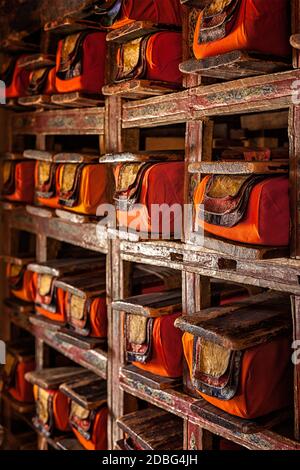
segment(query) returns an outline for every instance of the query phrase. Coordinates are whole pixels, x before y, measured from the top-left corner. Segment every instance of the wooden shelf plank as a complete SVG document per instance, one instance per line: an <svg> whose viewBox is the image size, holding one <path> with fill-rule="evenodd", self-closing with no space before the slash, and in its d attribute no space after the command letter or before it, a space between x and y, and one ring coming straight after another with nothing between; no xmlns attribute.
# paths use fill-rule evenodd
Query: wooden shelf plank
<svg viewBox="0 0 300 470"><path fill-rule="evenodd" d="M62 107L79 108L84 108L95 107L100 106L104 104L104 100L102 99L100 95L95 96L93 95L83 94L79 92L68 93L56 94L51 96L51 103L58 106Z"/></svg>
<svg viewBox="0 0 300 470"><path fill-rule="evenodd" d="M106 85L102 88L103 95L108 96L121 96L125 98L136 100L151 96L163 95L172 93L179 88L171 84L163 82L155 81L132 79L133 80L123 81L119 83L114 83Z"/></svg>
<svg viewBox="0 0 300 470"><path fill-rule="evenodd" d="M97 230L97 224L92 223L84 224L75 224L56 217L50 218L48 209L45 216L41 216L29 214L23 207L22 209L10 211L5 211L3 216L7 218L7 223L13 228L26 231L37 234L42 234L48 237L82 247L106 254L108 253L108 244L107 233L105 229ZM45 209L41 208L43 212Z"/></svg>
<svg viewBox="0 0 300 470"><path fill-rule="evenodd" d="M180 31L180 28L169 26L161 25L157 25L150 21L134 21L134 22L124 26L111 31L107 35L107 41L117 43L119 44L128 42L138 38L149 34L167 30Z"/></svg>
<svg viewBox="0 0 300 470"><path fill-rule="evenodd" d="M233 161L223 162L205 162L193 163L189 164L188 169L190 173L215 174L221 175L223 174L238 175L251 174L255 173L260 174L283 174L287 173L289 168L289 164L288 160L281 162L274 161L256 162Z"/></svg>
<svg viewBox="0 0 300 470"><path fill-rule="evenodd" d="M58 106L51 103L51 96L47 95L33 95L35 96L31 96L23 97L18 99L18 104L23 107L30 108L39 109L56 109L59 107Z"/></svg>
<svg viewBox="0 0 300 470"><path fill-rule="evenodd" d="M185 419L189 419L193 423L213 433L244 446L251 450L300 450L300 443L270 430L261 430L255 433L249 434L244 434L236 429L228 429L222 425L211 421L210 419L201 417L191 409L193 405L200 401L177 390L156 390L136 380L133 380L124 375L121 369L120 376L120 385L124 391L151 404Z"/></svg>
<svg viewBox="0 0 300 470"><path fill-rule="evenodd" d="M134 412L126 415L118 419L117 422L122 431L128 435L133 442L141 446L142 450L182 450L183 446L183 423L180 419L169 413L151 407L147 409Z"/></svg>
<svg viewBox="0 0 300 470"><path fill-rule="evenodd" d="M123 128L148 127L178 123L203 118L207 116L228 115L228 114L264 111L286 108L292 104L294 92L292 87L295 80L300 79L300 70L291 71L242 79L231 82L195 87L185 91L148 99L125 103L123 107Z"/></svg>
<svg viewBox="0 0 300 470"><path fill-rule="evenodd" d="M300 294L299 276L300 276L300 261L287 258L281 258L261 260L253 259L242 259L218 253L209 249L193 245L184 244L169 242L141 242L137 243L126 240L121 242L121 256L123 260L159 266L163 266L186 271L197 274L227 281L256 286L291 293Z"/></svg>
<svg viewBox="0 0 300 470"><path fill-rule="evenodd" d="M184 73L199 74L200 76L209 77L226 80L233 80L248 77L279 72L291 68L291 64L277 59L273 59L268 56L263 57L256 54L252 54L242 51L236 50L231 52L198 60L194 58L180 64L180 70Z"/></svg>
<svg viewBox="0 0 300 470"><path fill-rule="evenodd" d="M104 379L107 377L107 353L99 349L89 350L81 349L70 343L60 340L57 334L57 329L49 329L49 324L37 317L31 317L31 321L34 326L34 330L35 336L73 361Z"/></svg>
<svg viewBox="0 0 300 470"><path fill-rule="evenodd" d="M75 109L65 109L51 110L43 112L34 112L20 113L11 117L14 120L11 126L13 134L36 135L34 134L51 135L104 135L104 108L99 107L97 108L88 108L79 111Z"/></svg>

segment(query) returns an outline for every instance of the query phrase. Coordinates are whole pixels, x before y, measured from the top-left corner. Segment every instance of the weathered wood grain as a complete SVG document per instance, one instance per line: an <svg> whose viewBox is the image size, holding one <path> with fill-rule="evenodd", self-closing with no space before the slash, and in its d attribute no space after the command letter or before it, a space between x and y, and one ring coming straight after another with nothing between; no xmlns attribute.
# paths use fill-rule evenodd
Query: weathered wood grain
<svg viewBox="0 0 300 470"><path fill-rule="evenodd" d="M34 113L21 113L11 116L11 123L13 134L23 134L62 135L102 135L104 132L104 108L88 108L79 112L75 109L62 109L56 111L52 110L44 112Z"/></svg>

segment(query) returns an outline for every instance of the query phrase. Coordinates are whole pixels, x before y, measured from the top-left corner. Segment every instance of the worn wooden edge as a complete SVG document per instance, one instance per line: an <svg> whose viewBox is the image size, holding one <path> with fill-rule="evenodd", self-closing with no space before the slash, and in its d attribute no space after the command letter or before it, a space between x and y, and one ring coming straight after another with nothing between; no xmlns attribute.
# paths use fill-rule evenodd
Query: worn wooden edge
<svg viewBox="0 0 300 470"><path fill-rule="evenodd" d="M51 97L50 95L46 95L38 94L40 95L35 95L24 97L18 98L18 104L23 107L30 108L34 108L41 109L39 108L52 109L57 109L59 105L55 105L51 103Z"/></svg>
<svg viewBox="0 0 300 470"><path fill-rule="evenodd" d="M92 21L70 17L66 17L64 18L48 22L44 26L44 31L53 33L58 34L71 34L77 32L89 30L102 31L107 31L99 25L99 23Z"/></svg>
<svg viewBox="0 0 300 470"><path fill-rule="evenodd" d="M70 344L84 350L88 351L98 349L98 348L103 349L106 345L106 340L102 338L93 338L85 337L81 336L72 330L66 328L62 328L58 331L56 336L58 340L62 341L62 342Z"/></svg>
<svg viewBox="0 0 300 470"><path fill-rule="evenodd" d="M173 86L169 83L154 81L133 79L131 80L125 81L118 83L114 83L106 85L102 88L102 92L104 96L123 96L124 98L135 99L147 98L148 97L167 94L174 93L172 92L177 91L181 87Z"/></svg>
<svg viewBox="0 0 300 470"><path fill-rule="evenodd" d="M20 152L5 152L0 154L0 162L6 160L14 161L19 160L23 160L23 154Z"/></svg>
<svg viewBox="0 0 300 470"><path fill-rule="evenodd" d="M59 163L91 163L98 162L99 160L99 156L97 155L84 154L76 153L69 153L65 152L63 153L59 153L55 154L53 158L54 162Z"/></svg>
<svg viewBox="0 0 300 470"><path fill-rule="evenodd" d="M80 367L59 367L55 368L48 368L31 372L27 372L25 375L26 382L27 381L33 385L37 385L42 388L46 390L53 389L58 389L61 384L64 383L71 382L78 377L79 379L82 375L86 374L86 370Z"/></svg>
<svg viewBox="0 0 300 470"><path fill-rule="evenodd" d="M123 432L131 438L133 442L138 444L144 450L155 450L165 445L164 449L168 449L167 442L170 442L178 440L183 444L183 429L182 422L179 418L172 414L160 409L150 407L143 410L139 410L125 415L117 419L117 424Z"/></svg>
<svg viewBox="0 0 300 470"><path fill-rule="evenodd" d="M53 152L44 151L32 149L25 149L23 153L24 158L28 158L28 159L40 161L53 162L53 160L55 153Z"/></svg>
<svg viewBox="0 0 300 470"><path fill-rule="evenodd" d="M254 76L254 75L274 73L286 70L292 67L287 62L275 59L273 60L268 57L263 57L259 55L251 54L237 50L228 53L202 59L191 59L180 64L179 68L182 73L193 74L197 73L202 75L231 80L237 78Z"/></svg>
<svg viewBox="0 0 300 470"><path fill-rule="evenodd" d="M90 410L94 410L106 404L107 400L107 390L106 381L97 376L91 372L87 372L87 377L83 376L77 380L71 381L66 382L68 383L62 383L59 387L60 391L73 401L85 408ZM76 391L76 386L77 382L81 386L92 387L96 386L99 387L98 392L98 396L90 399Z"/></svg>
<svg viewBox="0 0 300 470"><path fill-rule="evenodd" d="M237 175L258 173L259 174L287 174L289 170L289 164L288 160L285 162L226 162L206 162L192 163L188 165L188 171L191 173L214 174L228 174L232 175L237 174Z"/></svg>
<svg viewBox="0 0 300 470"><path fill-rule="evenodd" d="M182 303L178 303L167 307L157 308L146 307L141 305L135 305L131 303L124 301L117 301L112 303L113 310L122 311L126 313L140 316L144 316L150 318L157 318L162 316L166 316L171 314L177 312L182 309Z"/></svg>
<svg viewBox="0 0 300 470"><path fill-rule="evenodd" d="M197 322L196 316L184 317L175 322L175 326L184 331L188 332L194 336L198 337L202 337L211 342L219 345L226 349L233 351L239 351L249 349L269 341L285 334L288 336L292 330L292 326L290 320L290 316L288 313L277 316L273 318L274 326L272 327L271 319L265 326L263 320L258 324L256 332L249 332L248 336L244 333L243 337L239 339L230 337L225 330L224 334L215 332L207 326L205 327L205 321L203 321L203 311L201 315L203 324L203 327ZM232 321L235 321L238 329L238 310L232 317Z"/></svg>
<svg viewBox="0 0 300 470"><path fill-rule="evenodd" d="M255 434L263 430L271 429L275 426L288 420L292 415L292 409L287 408L287 409L280 410L263 417L251 420L240 418L229 414L219 409L202 399L191 405L191 411L208 421L219 425L226 429L229 429L235 433L248 434Z"/></svg>
<svg viewBox="0 0 300 470"><path fill-rule="evenodd" d="M104 105L104 100L102 99L100 94L96 96L93 95L83 94L79 92L73 92L69 93L55 94L51 96L51 103L56 105L69 107L73 108L88 107L95 107Z"/></svg>
<svg viewBox="0 0 300 470"><path fill-rule="evenodd" d="M106 38L107 42L112 43L125 43L146 35L166 30L173 30L177 31L181 29L170 26L162 25L157 25L150 21L135 21L127 25L123 26L119 28L113 30L108 33Z"/></svg>
<svg viewBox="0 0 300 470"><path fill-rule="evenodd" d="M64 282L63 278L55 281L55 287L62 289L64 291L81 298L86 300L92 298L98 297L101 296L106 293L105 282L105 280L100 281L100 277L99 280L99 284L94 286L90 289L84 289L79 287L73 286L68 282ZM104 275L104 272L101 274Z"/></svg>
<svg viewBox="0 0 300 470"><path fill-rule="evenodd" d="M182 5L193 7L197 8L201 10L203 9L211 3L211 0L180 0Z"/></svg>
<svg viewBox="0 0 300 470"><path fill-rule="evenodd" d="M172 389L176 388L182 384L182 378L172 378L162 377L155 375L131 365L128 365L121 368L120 373L129 379L141 382L145 385L157 390L161 390Z"/></svg>
<svg viewBox="0 0 300 470"><path fill-rule="evenodd" d="M78 214L74 212L70 212L66 210L58 209L56 209L55 212L56 216L68 222L75 224L83 224L96 225L95 223L97 219L93 216L90 216Z"/></svg>
<svg viewBox="0 0 300 470"><path fill-rule="evenodd" d="M31 215L35 217L38 217L46 219L50 219L53 217L55 217L55 211L47 208L36 206L27 205L26 207L26 211Z"/></svg>
<svg viewBox="0 0 300 470"><path fill-rule="evenodd" d="M217 238L205 232L204 237L201 237L202 248L204 248L223 255L242 260L262 260L269 259L284 258L289 256L289 247L271 247L252 245L248 245L232 241L228 241ZM199 235L193 231L190 236L190 240L187 241L187 244L192 244L197 245L199 242Z"/></svg>
<svg viewBox="0 0 300 470"><path fill-rule="evenodd" d="M58 450L73 451L84 451L86 450L79 442L76 438L77 437L61 437L55 439L56 445L58 449Z"/></svg>
<svg viewBox="0 0 300 470"><path fill-rule="evenodd" d="M109 163L109 164L133 162L149 162L153 161L155 163L162 161L183 161L184 157L184 152L180 151L168 151L154 152L143 152L134 153L130 152L114 153L103 155L99 160L100 163Z"/></svg>
<svg viewBox="0 0 300 470"><path fill-rule="evenodd" d="M36 313L30 316L29 319L30 322L33 326L33 328L37 327L38 328L48 329L49 331L58 332L64 325L61 323L51 320L36 312Z"/></svg>
<svg viewBox="0 0 300 470"><path fill-rule="evenodd" d="M54 67L56 62L55 60L55 56L53 55L44 54L40 53L42 54L36 54L24 57L19 59L18 64L19 67L28 69L29 70L34 70L47 67Z"/></svg>

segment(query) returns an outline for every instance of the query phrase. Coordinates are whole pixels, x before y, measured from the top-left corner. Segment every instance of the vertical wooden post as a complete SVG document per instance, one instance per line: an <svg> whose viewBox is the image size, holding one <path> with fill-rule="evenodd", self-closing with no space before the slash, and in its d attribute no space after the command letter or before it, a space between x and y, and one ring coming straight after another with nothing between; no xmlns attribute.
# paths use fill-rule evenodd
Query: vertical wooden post
<svg viewBox="0 0 300 470"><path fill-rule="evenodd" d="M291 212L291 233L290 248L291 256L295 258L300 258L300 235L299 231L300 217L300 172L299 168L300 160L300 105L295 104L291 106L289 116L289 128L290 150L290 190Z"/></svg>
<svg viewBox="0 0 300 470"><path fill-rule="evenodd" d="M193 242L192 236L193 230L193 213L192 209L193 201L191 178L188 172L188 165L193 162L208 161L212 159L212 150L213 122L208 120L201 121L191 121L187 122L186 133L185 172L185 181L184 186L186 208L185 212L184 241L189 243ZM182 288L183 292L183 312L188 315L192 314L211 305L211 296L210 279L207 277L184 271ZM193 424L187 420L185 427L185 444L187 449L194 450L192 449L202 450L211 448L212 438L212 434ZM189 374L186 365L184 371L184 384L187 391L194 395L195 392L191 383Z"/></svg>
<svg viewBox="0 0 300 470"><path fill-rule="evenodd" d="M184 430L184 448L188 450L196 451L209 450L213 450L213 435L208 431L189 421L185 421Z"/></svg>
<svg viewBox="0 0 300 470"><path fill-rule="evenodd" d="M293 329L293 336L295 351L293 355L294 369L294 435L296 440L300 441L300 355L296 352L300 350L300 296L292 296L291 300L292 300ZM296 343L299 342L299 345Z"/></svg>
<svg viewBox="0 0 300 470"><path fill-rule="evenodd" d="M291 10L292 34L299 34L300 32L300 1L298 0L292 0L291 3ZM300 51L297 49L293 49L293 67L295 68L299 68L300 64Z"/></svg>

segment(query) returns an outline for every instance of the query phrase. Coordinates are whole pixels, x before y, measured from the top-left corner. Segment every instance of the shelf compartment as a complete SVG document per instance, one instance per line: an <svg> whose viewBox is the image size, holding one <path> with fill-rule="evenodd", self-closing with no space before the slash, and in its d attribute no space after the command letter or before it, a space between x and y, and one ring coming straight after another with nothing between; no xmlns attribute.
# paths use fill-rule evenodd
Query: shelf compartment
<svg viewBox="0 0 300 470"><path fill-rule="evenodd" d="M179 68L181 72L189 74L198 74L201 76L226 80L232 80L260 75L270 74L283 71L291 68L291 64L284 61L275 59L271 60L268 56L264 57L256 54L247 53L243 51L236 50L228 53L204 59L192 59L181 64Z"/></svg>
<svg viewBox="0 0 300 470"><path fill-rule="evenodd" d="M192 411L192 406L197 403L199 405L199 400L185 394L179 390L165 389L167 390L160 390L154 389L138 380L131 379L124 374L122 368L120 372L120 384L122 389L126 392L151 404L185 419L189 419L191 423L243 446L250 450L300 450L300 443L269 429L265 429L253 434L242 434L231 428L220 425L218 421L213 422L209 419L202 418L199 414Z"/></svg>
<svg viewBox="0 0 300 470"><path fill-rule="evenodd" d="M178 388L182 383L182 378L176 379L158 376L148 372L140 369L132 365L129 365L122 368L122 373L130 380L137 381L141 382L144 386L148 386L155 390L159 390L174 389Z"/></svg>
<svg viewBox="0 0 300 470"><path fill-rule="evenodd" d="M169 413L151 407L145 410L133 412L118 419L117 423L122 431L136 444L143 450L167 450L174 451L183 449L183 423L181 419ZM126 445L124 441L129 441L126 439L122 442Z"/></svg>
<svg viewBox="0 0 300 470"><path fill-rule="evenodd" d="M123 104L123 128L150 127L185 122L211 116L245 113L245 109L255 112L284 109L290 106L293 102L293 86L294 80L298 80L300 76L299 69L291 71L242 79L231 82L227 82L204 86L198 86L185 91L174 93L170 95L156 97Z"/></svg>
<svg viewBox="0 0 300 470"><path fill-rule="evenodd" d="M62 107L79 108L85 108L101 106L104 104L104 100L99 96L90 95L77 92L68 93L56 94L51 96L51 104Z"/></svg>
<svg viewBox="0 0 300 470"><path fill-rule="evenodd" d="M51 103L51 96L49 95L35 95L33 96L23 97L18 99L18 104L23 107L26 108L34 108L39 110L42 109L56 109L59 107L58 106Z"/></svg>
<svg viewBox="0 0 300 470"><path fill-rule="evenodd" d="M174 86L168 83L155 81L132 79L133 80L123 81L123 82L106 85L102 88L103 95L108 96L121 96L125 98L136 100L144 98L151 96L163 95L172 93L178 89Z"/></svg>
<svg viewBox="0 0 300 470"><path fill-rule="evenodd" d="M36 337L44 342L49 346L56 350L78 364L93 372L97 375L106 380L107 372L107 353L99 349L89 350L85 350L73 345L70 343L63 341L58 338L57 329L49 329L49 323L34 316L30 319L34 327L34 332Z"/></svg>

